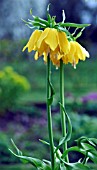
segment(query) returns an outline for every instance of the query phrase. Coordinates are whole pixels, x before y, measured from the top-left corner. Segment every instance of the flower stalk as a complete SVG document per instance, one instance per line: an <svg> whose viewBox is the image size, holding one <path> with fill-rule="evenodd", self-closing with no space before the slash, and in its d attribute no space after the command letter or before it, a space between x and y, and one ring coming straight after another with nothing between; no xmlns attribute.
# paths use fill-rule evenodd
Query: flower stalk
<svg viewBox="0 0 97 170"><path fill-rule="evenodd" d="M52 124L51 108L51 103L50 105L48 101L50 97L50 84L49 84L51 77L51 67L50 56L48 53L47 62L47 109L48 123L48 130L49 136L50 150L51 154L50 152L51 156L51 162L52 170L54 170L55 166L55 162L54 149L53 135Z"/></svg>
<svg viewBox="0 0 97 170"><path fill-rule="evenodd" d="M64 61L60 60L60 102L64 108L64 67L63 62ZM61 106L60 107L61 121L62 133L62 137L65 137L66 135L66 118L63 110ZM63 145L63 152L67 150L67 143L66 141ZM68 162L69 161L68 158L68 154L65 158L65 161Z"/></svg>

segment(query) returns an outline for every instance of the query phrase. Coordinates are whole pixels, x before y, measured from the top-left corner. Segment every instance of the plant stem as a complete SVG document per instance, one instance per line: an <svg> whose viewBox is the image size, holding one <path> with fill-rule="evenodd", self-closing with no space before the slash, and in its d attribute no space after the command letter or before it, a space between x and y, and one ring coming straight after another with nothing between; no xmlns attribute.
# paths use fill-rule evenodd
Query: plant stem
<svg viewBox="0 0 97 170"><path fill-rule="evenodd" d="M60 101L63 107L64 107L64 67L63 62L64 61L60 60ZM66 118L63 110L61 106L60 108L61 120L62 133L62 137L65 137L66 135ZM67 142L65 142L65 144L63 146L63 153L67 148ZM68 154L65 159L66 162L68 162Z"/></svg>
<svg viewBox="0 0 97 170"><path fill-rule="evenodd" d="M47 61L48 59L47 64L47 108L48 122L48 127L49 139L50 145L51 159L52 170L54 170L55 164L54 149L53 135L52 124L51 110L51 106L48 102L49 97L50 99L50 87L49 83L51 78L51 66L50 57L48 54L48 58Z"/></svg>

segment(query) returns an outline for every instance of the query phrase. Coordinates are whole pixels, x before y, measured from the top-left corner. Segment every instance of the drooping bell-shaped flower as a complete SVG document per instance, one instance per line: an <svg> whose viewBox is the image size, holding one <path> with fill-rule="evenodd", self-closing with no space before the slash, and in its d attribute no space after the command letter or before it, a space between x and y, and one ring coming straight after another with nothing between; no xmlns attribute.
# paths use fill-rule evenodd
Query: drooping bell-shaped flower
<svg viewBox="0 0 97 170"><path fill-rule="evenodd" d="M65 55L62 57L63 63L67 64L70 63L75 67L73 68L76 68L76 64L78 64L79 60L83 60L83 62L86 58L87 56L89 59L89 54L86 50L86 49L81 46L78 42L74 41L70 41L70 49L69 53Z"/></svg>
<svg viewBox="0 0 97 170"><path fill-rule="evenodd" d="M59 23L56 23L55 20L55 16L51 17L47 9L47 19L49 20L45 20L38 17L33 16L34 20L29 20L28 18L28 22L24 21L30 28L36 28L36 29L32 34L29 40L26 45L23 49L23 51L27 48L28 48L28 52L35 51L35 55L34 56L35 60L39 60L38 59L41 55L46 63L47 61L48 53L53 64L54 65L59 67L60 65L60 60L62 60L64 64L66 64L71 63L74 67L75 68L79 61L79 60L83 60L83 61L87 58L85 57L89 57L89 53L87 52L85 48L84 48L77 42L76 41L77 38L81 36L82 32L83 31L85 27L89 26L89 24L83 24L67 23L63 22L65 21L65 14L63 10L63 21ZM75 29L74 33L72 34L69 32L68 27L74 27ZM79 33L76 36L76 31L77 29L81 29Z"/></svg>
<svg viewBox="0 0 97 170"><path fill-rule="evenodd" d="M69 51L70 49L70 45L65 33L65 32L58 31L57 29L51 28L48 28L44 29L44 31L35 30L32 34L28 42L24 48L23 47L23 51L27 48L28 48L28 52L30 52L34 50L35 52L36 50L35 56L34 56L36 60L41 56L43 55L44 57L45 63L46 61L46 56L47 54L47 57L49 52L52 61L56 61L57 62L52 62L56 65L55 63L59 63L58 58L57 59L58 54L62 54L66 55Z"/></svg>

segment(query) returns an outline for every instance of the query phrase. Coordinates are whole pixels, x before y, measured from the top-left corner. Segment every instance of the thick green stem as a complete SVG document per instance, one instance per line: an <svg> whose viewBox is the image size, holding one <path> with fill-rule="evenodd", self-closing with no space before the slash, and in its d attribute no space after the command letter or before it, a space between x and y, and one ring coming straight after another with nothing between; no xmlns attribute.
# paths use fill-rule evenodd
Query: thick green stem
<svg viewBox="0 0 97 170"><path fill-rule="evenodd" d="M51 159L52 170L54 170L55 164L54 149L53 135L52 124L51 110L51 106L48 102L48 100L50 97L50 85L49 85L51 74L51 64L49 55L48 54L47 68L47 108L48 122L48 127L49 139L50 145Z"/></svg>
<svg viewBox="0 0 97 170"><path fill-rule="evenodd" d="M63 107L65 107L64 104L64 67L63 62L64 61L60 60L60 103L61 103ZM66 118L63 110L62 107L60 107L61 121L62 132L62 136L65 137L66 135ZM65 144L63 146L63 153L67 148L67 142L65 142ZM68 154L67 157L65 159L66 162L68 162Z"/></svg>

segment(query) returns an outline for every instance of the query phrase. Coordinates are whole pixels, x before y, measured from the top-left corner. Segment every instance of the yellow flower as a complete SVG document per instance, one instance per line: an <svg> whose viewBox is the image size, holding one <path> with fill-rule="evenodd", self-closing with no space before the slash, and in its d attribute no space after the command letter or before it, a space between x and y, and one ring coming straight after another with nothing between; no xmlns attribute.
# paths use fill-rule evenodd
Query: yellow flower
<svg viewBox="0 0 97 170"><path fill-rule="evenodd" d="M50 51L55 51L58 46L59 46L59 51L62 53L66 53L64 54L68 53L69 49L69 41L68 41L65 33L63 32L58 31L57 29L51 28L46 28L42 33L37 43L37 46L39 50L44 47L43 46L45 43L49 48Z"/></svg>
<svg viewBox="0 0 97 170"><path fill-rule="evenodd" d="M44 30L44 31L35 30L32 34L28 42L24 48L23 47L23 51L27 48L28 48L28 52L31 52L32 50L36 51L35 56L34 56L36 61L39 57L39 56L43 55L44 57L44 61L47 62L47 58L49 52L50 53L51 59L53 62L54 60L53 65L55 62L55 66L57 62L59 66L58 55L60 54L64 54L64 55L68 53L70 48L69 42L65 33L63 32L58 31L57 29L51 28L47 28L45 29Z"/></svg>
<svg viewBox="0 0 97 170"><path fill-rule="evenodd" d="M77 42L75 41L71 41L69 42L65 33L66 32L58 31L57 29L53 28L47 28L43 30L45 31L37 30L35 30L32 34L28 42L24 48L23 47L23 51L27 48L28 48L28 52L35 51L36 51L34 57L36 61L40 56L44 55L43 56L43 58L46 63L47 61L48 54L50 54L50 58L53 64L59 67L60 65L60 59L62 59L65 64L71 63L75 68L76 66L76 65L79 61L80 60L85 60L87 56L88 57L89 57L89 53Z"/></svg>
<svg viewBox="0 0 97 170"><path fill-rule="evenodd" d="M78 64L79 60L85 60L87 56L89 59L89 54L86 50L86 49L82 47L79 43L74 41L70 41L70 49L69 53L62 57L63 63L67 64L70 63L76 68L76 64Z"/></svg>
<svg viewBox="0 0 97 170"><path fill-rule="evenodd" d="M57 31L56 29L50 28L46 28L42 33L37 43L37 47L40 48L41 47L43 42L45 42L49 47L52 51L54 51L58 45Z"/></svg>

